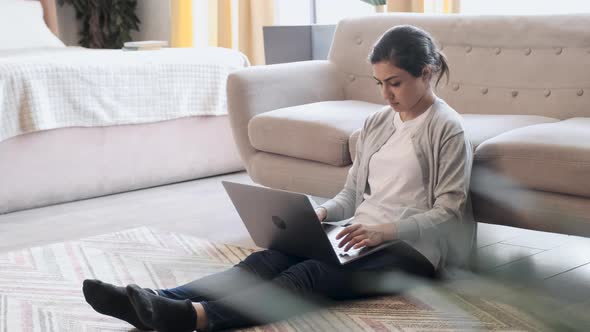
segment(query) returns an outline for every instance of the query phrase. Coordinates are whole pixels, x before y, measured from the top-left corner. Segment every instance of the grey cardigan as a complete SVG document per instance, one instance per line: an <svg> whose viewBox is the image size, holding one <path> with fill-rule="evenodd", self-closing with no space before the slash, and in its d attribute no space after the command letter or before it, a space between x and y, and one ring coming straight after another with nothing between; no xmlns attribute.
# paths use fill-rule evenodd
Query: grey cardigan
<svg viewBox="0 0 590 332"><path fill-rule="evenodd" d="M473 154L471 144L466 136L460 115L441 99L437 98L428 116L412 137L413 143L421 169L423 182L427 192L429 210L406 209L401 217L382 216L395 224L398 238L404 241L421 253L438 269L450 264L461 267L468 263L475 236L475 224L472 215L469 193L469 188ZM395 131L394 122L394 111L388 107L368 117L365 122L357 142L356 156L347 178L344 188L332 199L321 205L328 211L326 221L335 221L353 217L356 209L361 203L365 192L371 193L368 183L369 160L387 141Z"/></svg>

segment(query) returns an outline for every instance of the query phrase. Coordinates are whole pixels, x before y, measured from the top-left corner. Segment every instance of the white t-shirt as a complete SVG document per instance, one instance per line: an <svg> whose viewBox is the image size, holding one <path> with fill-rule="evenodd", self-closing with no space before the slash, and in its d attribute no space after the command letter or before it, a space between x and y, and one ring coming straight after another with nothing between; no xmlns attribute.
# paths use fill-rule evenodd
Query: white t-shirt
<svg viewBox="0 0 590 332"><path fill-rule="evenodd" d="M390 218L401 218L405 215L404 211L417 209L424 210L428 209L427 192L423 180L422 173L412 140L412 135L415 131L425 120L431 108L416 118L405 122L401 120L399 113L395 112L394 119L395 131L385 144L370 158L368 181L370 188L370 194L364 193L364 201L360 204L355 212L355 222L366 224L377 224L391 222Z"/></svg>

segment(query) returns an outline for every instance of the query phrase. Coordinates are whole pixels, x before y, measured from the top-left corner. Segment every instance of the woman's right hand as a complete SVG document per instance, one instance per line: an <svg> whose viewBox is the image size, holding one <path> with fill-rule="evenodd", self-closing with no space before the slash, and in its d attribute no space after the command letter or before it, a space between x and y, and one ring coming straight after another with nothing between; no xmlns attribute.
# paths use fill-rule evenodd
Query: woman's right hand
<svg viewBox="0 0 590 332"><path fill-rule="evenodd" d="M327 216L327 211L326 209L322 207L319 207L315 209L316 215L317 213L318 218L320 221L321 222L325 220Z"/></svg>

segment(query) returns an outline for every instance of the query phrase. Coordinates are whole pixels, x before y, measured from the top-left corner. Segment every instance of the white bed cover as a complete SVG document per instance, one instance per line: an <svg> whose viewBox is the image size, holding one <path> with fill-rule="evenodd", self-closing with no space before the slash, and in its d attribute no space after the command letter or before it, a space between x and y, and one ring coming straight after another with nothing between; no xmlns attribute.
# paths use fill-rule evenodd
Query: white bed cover
<svg viewBox="0 0 590 332"><path fill-rule="evenodd" d="M226 114L226 79L230 72L248 66L248 59L238 51L221 48L166 48L150 51L94 50L77 47L61 48L43 48L0 51L0 141L29 132L75 126L104 126L153 122L191 116L217 116Z"/></svg>

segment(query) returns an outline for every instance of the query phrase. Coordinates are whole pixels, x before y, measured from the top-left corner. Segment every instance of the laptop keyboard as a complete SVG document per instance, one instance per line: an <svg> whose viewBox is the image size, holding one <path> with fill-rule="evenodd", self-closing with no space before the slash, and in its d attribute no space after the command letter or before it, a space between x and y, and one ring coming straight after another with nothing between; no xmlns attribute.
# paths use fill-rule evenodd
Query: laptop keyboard
<svg viewBox="0 0 590 332"><path fill-rule="evenodd" d="M336 227L328 232L328 238L330 241L337 255L341 257L349 256L352 257L358 255L359 253L363 248L353 249L352 248L347 251L344 251L345 247L344 245L342 248L337 247L342 239L337 240L336 235L345 227Z"/></svg>

